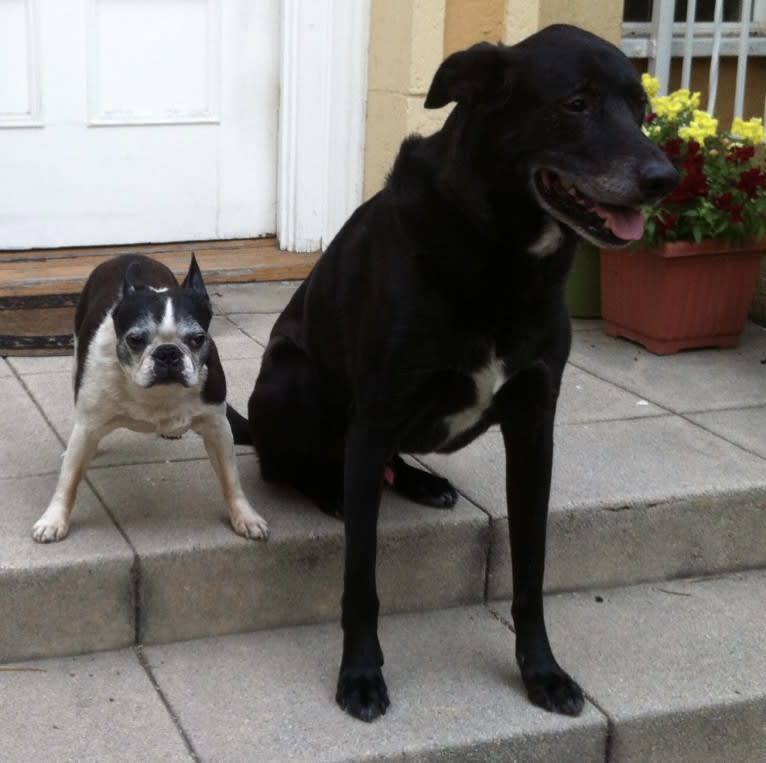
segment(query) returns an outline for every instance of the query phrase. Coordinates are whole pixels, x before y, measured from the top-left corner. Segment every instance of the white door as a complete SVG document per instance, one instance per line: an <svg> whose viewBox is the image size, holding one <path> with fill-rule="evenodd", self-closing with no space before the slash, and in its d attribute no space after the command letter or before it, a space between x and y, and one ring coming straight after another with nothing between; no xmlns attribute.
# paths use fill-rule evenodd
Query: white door
<svg viewBox="0 0 766 763"><path fill-rule="evenodd" d="M0 0L0 249L251 237L275 232L279 27L279 0Z"/></svg>

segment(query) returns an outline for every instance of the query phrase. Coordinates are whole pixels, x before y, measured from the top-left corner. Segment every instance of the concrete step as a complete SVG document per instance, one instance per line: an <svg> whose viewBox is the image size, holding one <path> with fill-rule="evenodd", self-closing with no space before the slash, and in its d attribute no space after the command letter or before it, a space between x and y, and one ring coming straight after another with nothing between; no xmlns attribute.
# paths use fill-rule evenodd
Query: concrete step
<svg viewBox="0 0 766 763"><path fill-rule="evenodd" d="M64 444L72 425L70 360L63 358L13 358L0 362L0 412L4 436L0 441L0 489L3 529L0 539L0 611L15 613L0 620L0 662L194 638L338 619L344 534L341 523L322 515L297 494L262 483L252 451L240 449L240 466L246 491L272 528L267 544L244 541L229 530L223 499L200 442L191 434L176 443L121 431L106 438L82 489L69 538L46 547L32 543L29 532L52 492ZM549 592L615 586L766 566L766 445L758 437L758 419L766 422L766 391L759 362L766 353L766 334L752 329L738 354L694 353L706 362L692 372L698 392L680 377L655 383L635 372L615 381L606 377L619 363L586 369L589 345L602 341L597 331L578 331L559 410L546 587ZM379 580L383 612L421 611L502 599L511 594L501 443L497 431L448 458L430 457L424 462L454 481L462 496L454 512L418 507L387 492L380 516ZM234 405L244 411L271 325L293 287L228 287L218 299L214 333L220 345ZM683 382L695 409L681 409L668 390ZM741 364L724 389L716 388L725 358ZM706 395L728 400L733 409L716 410ZM628 349L640 368L641 350Z"/></svg>
<svg viewBox="0 0 766 763"><path fill-rule="evenodd" d="M341 643L336 625L304 626L74 657L13 664L0 673L0 758L9 762L46 759L90 760L312 761L496 761L673 763L762 763L766 758L766 634L763 603L766 570L709 579L554 595L546 599L550 636L561 663L581 682L588 700L580 718L549 714L527 703L513 656L513 632L506 624L508 602L381 618L380 635L386 658L385 672L392 703L386 715L371 725L352 720L332 701Z"/></svg>

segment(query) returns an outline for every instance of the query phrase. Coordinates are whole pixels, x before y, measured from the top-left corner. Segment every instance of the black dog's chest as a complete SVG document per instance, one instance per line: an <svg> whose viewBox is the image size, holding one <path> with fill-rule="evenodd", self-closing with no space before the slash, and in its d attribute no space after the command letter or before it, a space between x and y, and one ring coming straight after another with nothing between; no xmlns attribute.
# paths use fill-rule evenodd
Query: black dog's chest
<svg viewBox="0 0 766 763"><path fill-rule="evenodd" d="M449 452L465 445L488 428L493 422L492 412L495 396L508 379L507 365L492 352L483 364L471 372L442 374L430 386L425 404L414 413L413 423L403 444L403 450L410 452Z"/></svg>

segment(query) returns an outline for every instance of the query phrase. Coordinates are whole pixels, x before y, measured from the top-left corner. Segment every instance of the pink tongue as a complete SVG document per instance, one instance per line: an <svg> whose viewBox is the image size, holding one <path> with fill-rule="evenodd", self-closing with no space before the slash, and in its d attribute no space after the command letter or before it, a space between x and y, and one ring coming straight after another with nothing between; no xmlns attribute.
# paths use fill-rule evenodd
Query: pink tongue
<svg viewBox="0 0 766 763"><path fill-rule="evenodd" d="M594 210L599 216L603 218L614 235L623 240L637 240L642 238L644 230L644 215L641 211L625 208L606 207L596 203Z"/></svg>

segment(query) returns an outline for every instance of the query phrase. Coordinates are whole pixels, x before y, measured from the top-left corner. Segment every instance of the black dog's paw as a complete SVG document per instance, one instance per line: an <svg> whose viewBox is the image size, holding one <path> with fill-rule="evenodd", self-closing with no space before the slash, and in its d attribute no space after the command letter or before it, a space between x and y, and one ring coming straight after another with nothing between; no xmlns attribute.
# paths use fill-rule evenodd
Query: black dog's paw
<svg viewBox="0 0 766 763"><path fill-rule="evenodd" d="M386 686L381 669L377 667L363 669L341 668L337 684L336 701L340 707L354 717L369 723L385 713L390 703Z"/></svg>
<svg viewBox="0 0 766 763"><path fill-rule="evenodd" d="M555 670L546 672L537 672L529 676L524 676L524 681L530 702L549 711L572 716L580 715L584 705L584 699L582 689L573 679L559 668Z"/></svg>
<svg viewBox="0 0 766 763"><path fill-rule="evenodd" d="M437 508L449 509L454 507L458 498L458 493L448 480L434 475L423 475L431 480L429 485L425 480L421 487L423 491L420 498L416 499L420 503Z"/></svg>
<svg viewBox="0 0 766 763"><path fill-rule="evenodd" d="M386 473L386 481L395 490L402 495L420 504L438 508L448 509L454 507L458 498L457 492L448 480L410 465L398 458Z"/></svg>

